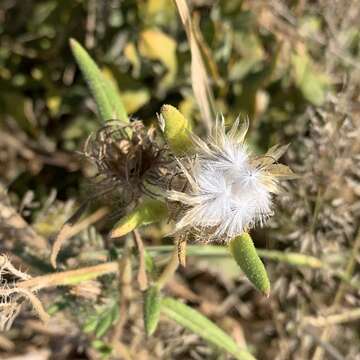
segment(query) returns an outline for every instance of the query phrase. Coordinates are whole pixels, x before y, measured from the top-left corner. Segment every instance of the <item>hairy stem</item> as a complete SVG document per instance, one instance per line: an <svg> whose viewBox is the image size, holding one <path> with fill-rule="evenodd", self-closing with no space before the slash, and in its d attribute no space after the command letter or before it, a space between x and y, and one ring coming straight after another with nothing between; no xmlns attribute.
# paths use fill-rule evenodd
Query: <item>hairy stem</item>
<svg viewBox="0 0 360 360"><path fill-rule="evenodd" d="M117 262L109 262L98 265L83 268L75 270L66 271L44 275L32 278L28 280L20 281L17 284L17 288L30 289L33 291L52 287L74 285L86 281L91 280L103 275L111 273L116 273L119 271Z"/></svg>

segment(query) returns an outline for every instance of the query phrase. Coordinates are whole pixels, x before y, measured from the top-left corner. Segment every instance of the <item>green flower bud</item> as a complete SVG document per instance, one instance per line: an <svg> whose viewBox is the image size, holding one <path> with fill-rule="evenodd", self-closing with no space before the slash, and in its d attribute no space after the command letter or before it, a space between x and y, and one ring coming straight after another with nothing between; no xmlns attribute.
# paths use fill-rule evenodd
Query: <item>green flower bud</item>
<svg viewBox="0 0 360 360"><path fill-rule="evenodd" d="M191 132L190 125L187 119L174 107L170 105L163 105L161 109L161 115L164 122L164 134L165 138L169 145L171 150L177 155L185 154L189 152L193 146L193 144L190 136Z"/></svg>
<svg viewBox="0 0 360 360"><path fill-rule="evenodd" d="M248 233L244 233L230 241L229 246L230 251L233 257L244 273L253 285L266 296L268 297L270 293L270 284L266 270L260 258L257 253L256 249L252 240Z"/></svg>

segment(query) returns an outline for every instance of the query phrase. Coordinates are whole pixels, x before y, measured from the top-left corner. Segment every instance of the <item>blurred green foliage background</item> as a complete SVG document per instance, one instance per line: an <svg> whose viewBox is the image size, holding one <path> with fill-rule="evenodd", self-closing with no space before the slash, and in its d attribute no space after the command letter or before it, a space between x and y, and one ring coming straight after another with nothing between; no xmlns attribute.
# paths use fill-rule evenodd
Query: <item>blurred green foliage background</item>
<svg viewBox="0 0 360 360"><path fill-rule="evenodd" d="M360 32L359 27L360 11L358 1L294 0L191 0L190 4L194 29L214 95L214 108L231 123L239 114L251 119L250 144L260 152L277 143L292 143L284 161L302 176L300 181L288 186L277 216L264 237L263 229L255 236L263 249L271 236L272 248L322 257L325 263L344 270L359 226L359 196L357 167L353 165L359 157L357 128L360 109ZM70 51L69 39L73 38L82 43L107 77L115 81L128 113L148 124L157 121L156 115L163 104L174 104L191 122L197 135L206 134L206 124L200 113L192 88L190 46L174 2L169 0L0 0L0 185L4 185L19 212L39 234L47 238L53 235L70 215L88 189L83 183L89 172L84 160L77 155L88 135L101 126L94 102ZM298 348L304 360L317 346L316 337L297 327L299 317L321 314L331 306L338 284L337 279L326 272L318 273L310 269L289 268L282 264L267 265L274 288L272 298L266 302L244 285L236 295L241 299L239 314L219 317L235 324L240 317L259 358L295 359ZM183 273L185 281L206 298L209 293L219 304L235 289L221 275L232 270L218 259L204 269L198 277ZM92 227L86 235L82 234L64 256L72 266L87 263L86 255L93 261L104 261L104 241ZM359 330L352 324L340 335L337 345L352 360L358 351ZM344 310L357 306L359 299L355 284L345 295ZM157 245L166 229L144 229L144 238ZM14 244L9 241L0 246L12 251ZM239 278L237 267L231 277ZM87 308L87 315L93 311L92 305ZM207 307L209 314L217 316Z"/></svg>
<svg viewBox="0 0 360 360"><path fill-rule="evenodd" d="M17 136L19 161L29 158L30 154L22 154L24 145L43 157L41 164L25 164L21 167L1 169L7 182L14 182L23 171L35 174L41 171L44 163L50 166L71 167L58 153L58 160L48 159L55 151L75 151L89 133L99 125L94 104L70 53L68 41L72 37L83 43L107 76L115 80L129 114L147 121L153 121L162 103L174 104L201 129L202 123L191 87L189 46L174 3L166 0L128 1L113 0L105 1L19 1L3 0L0 9L0 113L2 130ZM254 137L261 148L293 135L291 128L283 128L295 117L302 113L308 104L321 105L336 79L329 77L317 62L322 55L322 46L315 42L302 41L310 37L316 38L321 29L321 18L304 9L298 8L300 15L297 21L301 35L291 33L291 27L275 16L269 4L247 1L193 1L194 26L216 99L215 110L223 113L230 121L240 114L251 117ZM342 35L350 45L358 39L358 32L347 28ZM291 34L284 34L284 29Z"/></svg>

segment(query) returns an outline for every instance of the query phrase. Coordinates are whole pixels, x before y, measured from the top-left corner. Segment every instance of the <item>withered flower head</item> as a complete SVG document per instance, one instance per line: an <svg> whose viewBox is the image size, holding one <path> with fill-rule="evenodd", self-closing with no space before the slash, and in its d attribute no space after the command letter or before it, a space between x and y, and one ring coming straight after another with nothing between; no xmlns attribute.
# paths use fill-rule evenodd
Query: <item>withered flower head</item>
<svg viewBox="0 0 360 360"><path fill-rule="evenodd" d="M83 153L96 167L97 172L93 179L95 184L97 196L106 196L120 200L125 206L138 199L143 194L151 196L157 196L156 189L164 187L169 173L169 166L170 162L166 149L157 143L155 139L155 134L156 130L154 127L146 128L141 121L135 121L129 124L118 121L112 121L89 137L85 144Z"/></svg>
<svg viewBox="0 0 360 360"><path fill-rule="evenodd" d="M205 141L193 135L193 140L197 148L197 153L194 159L184 158L179 163L187 181L187 185L184 191L171 190L168 194L169 199L181 203L183 208L174 232L184 231L193 234L203 241L228 241L257 224L261 225L272 215L273 195L279 191L279 179L294 176L286 165L276 164L278 160L286 150L287 146L276 146L272 148L263 156L254 156L247 147L244 141L248 128L248 120L239 127L239 119L236 120L231 130L226 135L223 116L220 123L218 120L211 136Z"/></svg>

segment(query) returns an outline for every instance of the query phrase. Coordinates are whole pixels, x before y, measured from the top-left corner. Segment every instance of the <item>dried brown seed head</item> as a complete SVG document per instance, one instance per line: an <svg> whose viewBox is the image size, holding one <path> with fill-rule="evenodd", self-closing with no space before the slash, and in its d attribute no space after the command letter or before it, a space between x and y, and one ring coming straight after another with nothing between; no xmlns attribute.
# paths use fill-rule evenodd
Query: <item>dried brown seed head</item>
<svg viewBox="0 0 360 360"><path fill-rule="evenodd" d="M167 149L159 144L156 140L156 129L151 126L148 130L141 121L135 121L130 124L125 124L118 121L113 121L99 130L88 138L85 144L83 155L93 163L96 167L97 172L93 180L97 195L105 196L112 199L116 199L117 205L122 204L126 206L132 202L136 202L143 193L150 196L156 196L156 188L165 188L170 175L170 166L173 161Z"/></svg>

